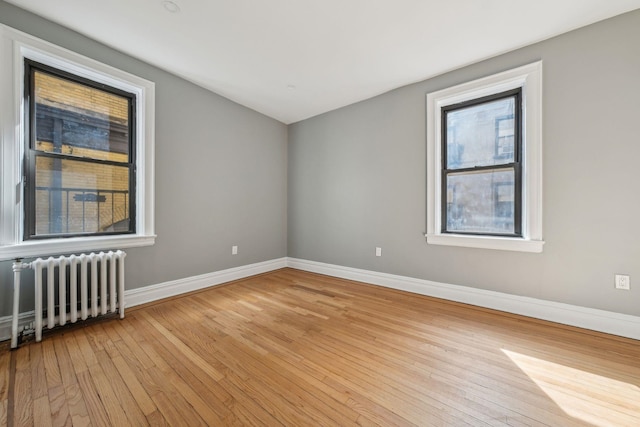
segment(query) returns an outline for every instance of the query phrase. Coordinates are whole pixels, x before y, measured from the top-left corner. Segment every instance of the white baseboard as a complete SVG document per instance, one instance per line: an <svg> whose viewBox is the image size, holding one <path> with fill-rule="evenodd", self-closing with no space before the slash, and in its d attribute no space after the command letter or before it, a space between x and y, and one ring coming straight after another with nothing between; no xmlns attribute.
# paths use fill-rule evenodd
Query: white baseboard
<svg viewBox="0 0 640 427"><path fill-rule="evenodd" d="M509 294L383 273L293 258L281 258L273 260L242 266L125 291L126 306L130 307L217 285L286 267L348 279L415 293L512 313L640 340L640 317ZM10 339L11 323L11 316L0 317L0 341ZM19 324L24 325L34 321L34 311L20 313Z"/></svg>
<svg viewBox="0 0 640 427"><path fill-rule="evenodd" d="M12 316L4 316L0 318L0 341L7 340L11 338L11 332ZM20 326L26 325L34 321L35 317L34 311L32 309L31 311L20 313L18 317L18 321Z"/></svg>
<svg viewBox="0 0 640 427"><path fill-rule="evenodd" d="M286 267L286 258L276 259L218 271L210 273L185 278L125 291L125 301L126 307L131 307L193 291L252 276ZM0 341L10 339L12 316L0 317ZM19 325L24 326L34 321L34 310L19 314Z"/></svg>
<svg viewBox="0 0 640 427"><path fill-rule="evenodd" d="M286 267L287 262L286 258L281 258L273 260L227 269L201 275L184 278L144 287L125 291L125 295L126 307L130 307L206 288L232 281L275 270Z"/></svg>
<svg viewBox="0 0 640 427"><path fill-rule="evenodd" d="M640 317L578 306L497 292L383 273L293 258L287 258L287 266L292 268L386 287L478 306L550 321L634 339L640 340Z"/></svg>

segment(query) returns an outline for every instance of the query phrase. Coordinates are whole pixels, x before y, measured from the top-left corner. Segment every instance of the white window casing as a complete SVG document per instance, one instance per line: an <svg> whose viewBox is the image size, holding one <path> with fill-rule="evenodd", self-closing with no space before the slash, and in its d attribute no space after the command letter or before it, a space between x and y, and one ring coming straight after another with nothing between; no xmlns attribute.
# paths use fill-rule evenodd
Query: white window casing
<svg viewBox="0 0 640 427"><path fill-rule="evenodd" d="M426 239L429 244L541 253L544 243L542 233L542 60L534 63L459 85L427 94L427 228ZM443 107L510 90L522 87L523 148L522 155L523 174L522 179L522 237L506 237L442 233L441 202L442 143L441 116Z"/></svg>
<svg viewBox="0 0 640 427"><path fill-rule="evenodd" d="M154 214L154 141L155 119L155 87L154 83L0 24L0 166L2 170L0 177L0 260L77 252L153 245L155 241ZM85 78L135 94L136 98L136 191L136 234L58 238L23 241L24 222L23 187L25 106L24 101L24 59L30 59Z"/></svg>

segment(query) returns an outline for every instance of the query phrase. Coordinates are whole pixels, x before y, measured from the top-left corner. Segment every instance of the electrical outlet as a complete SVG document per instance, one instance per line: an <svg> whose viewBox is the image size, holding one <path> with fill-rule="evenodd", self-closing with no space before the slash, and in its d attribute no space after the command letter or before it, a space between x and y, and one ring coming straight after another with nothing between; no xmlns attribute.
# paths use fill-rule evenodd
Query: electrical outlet
<svg viewBox="0 0 640 427"><path fill-rule="evenodd" d="M615 277L615 288L621 290L630 290L630 276L628 275L616 274Z"/></svg>
<svg viewBox="0 0 640 427"><path fill-rule="evenodd" d="M376 247L375 254L378 257L380 257L382 253L382 251L381 247Z"/></svg>
<svg viewBox="0 0 640 427"><path fill-rule="evenodd" d="M234 246L236 245L232 246L232 255L234 255L238 254L238 246Z"/></svg>

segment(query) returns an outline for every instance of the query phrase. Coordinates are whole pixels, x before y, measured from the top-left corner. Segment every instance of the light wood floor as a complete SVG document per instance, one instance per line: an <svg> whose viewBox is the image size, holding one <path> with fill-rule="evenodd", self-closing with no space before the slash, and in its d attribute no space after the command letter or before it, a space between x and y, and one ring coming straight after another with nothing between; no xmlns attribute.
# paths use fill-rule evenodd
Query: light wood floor
<svg viewBox="0 0 640 427"><path fill-rule="evenodd" d="M157 304L129 310L124 320L111 320L50 335L40 344L28 344L12 352L0 350L0 426L125 425L223 426L228 425L286 426L413 425L431 426L486 425L535 426L572 426L593 425L640 426L640 342L510 315L363 284L288 269L284 269Z"/></svg>

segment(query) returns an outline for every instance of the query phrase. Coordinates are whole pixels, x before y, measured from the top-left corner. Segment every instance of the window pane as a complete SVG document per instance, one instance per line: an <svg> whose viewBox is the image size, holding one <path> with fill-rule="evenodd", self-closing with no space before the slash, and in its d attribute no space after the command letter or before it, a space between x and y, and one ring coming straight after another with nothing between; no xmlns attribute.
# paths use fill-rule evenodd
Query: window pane
<svg viewBox="0 0 640 427"><path fill-rule="evenodd" d="M98 164L90 162L52 158L39 155L36 160L35 223L35 235L79 233L97 233L117 231L121 232L132 231L129 208L130 204L129 167Z"/></svg>
<svg viewBox="0 0 640 427"><path fill-rule="evenodd" d="M446 119L447 169L454 169L510 163L514 162L515 120L515 96L446 112Z"/></svg>
<svg viewBox="0 0 640 427"><path fill-rule="evenodd" d="M481 233L488 234L514 234L514 220L515 216L514 207L515 196L514 169L506 169L497 171L473 172L457 174L448 174L447 181L446 231L451 232Z"/></svg>
<svg viewBox="0 0 640 427"><path fill-rule="evenodd" d="M81 157L122 162L129 162L129 111L130 99L38 71L34 71L35 123L35 144L34 149L47 152L61 153Z"/></svg>

